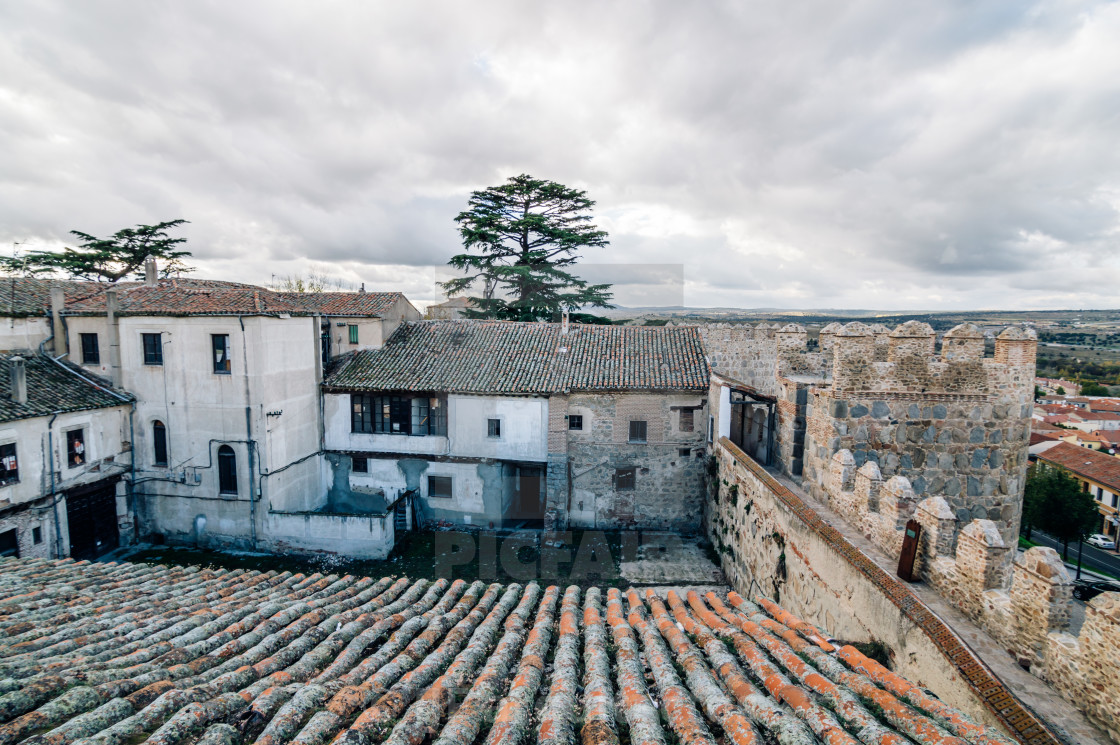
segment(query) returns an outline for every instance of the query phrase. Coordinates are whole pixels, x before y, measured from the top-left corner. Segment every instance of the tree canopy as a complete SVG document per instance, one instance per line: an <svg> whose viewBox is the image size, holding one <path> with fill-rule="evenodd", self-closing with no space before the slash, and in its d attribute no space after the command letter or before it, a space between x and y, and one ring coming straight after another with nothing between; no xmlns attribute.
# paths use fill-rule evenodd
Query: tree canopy
<svg viewBox="0 0 1120 745"><path fill-rule="evenodd" d="M125 228L106 238L101 238L76 230L69 233L82 240L77 248L66 247L62 252L33 251L22 257L1 257L0 264L5 271L12 274L51 274L62 272L72 278L94 281L116 282L142 269L145 260L150 256L160 260L160 272L163 277L194 271L181 260L192 255L189 251L176 249L187 239L169 237L168 231L188 222L182 218L152 225L139 225L134 228Z"/></svg>
<svg viewBox="0 0 1120 745"><path fill-rule="evenodd" d="M1070 541L1077 541L1092 533L1100 524L1101 518L1095 501L1089 493L1082 491L1079 482L1067 472L1059 468L1035 465L1029 470L1024 497L1023 526L1028 529L1037 528L1063 542L1063 556L1068 558L1068 545Z"/></svg>
<svg viewBox="0 0 1120 745"><path fill-rule="evenodd" d="M611 297L609 284L590 284L567 271L580 257L580 250L608 246L607 232L597 229L589 212L594 204L583 191L524 175L509 178L504 184L471 193L469 209L456 216L466 252L452 257L448 263L466 275L440 284L448 295L458 295L481 283L482 292L465 313L466 317L529 321L554 320L563 311L575 311L583 307L609 308ZM572 318L578 320L596 318L584 315Z"/></svg>

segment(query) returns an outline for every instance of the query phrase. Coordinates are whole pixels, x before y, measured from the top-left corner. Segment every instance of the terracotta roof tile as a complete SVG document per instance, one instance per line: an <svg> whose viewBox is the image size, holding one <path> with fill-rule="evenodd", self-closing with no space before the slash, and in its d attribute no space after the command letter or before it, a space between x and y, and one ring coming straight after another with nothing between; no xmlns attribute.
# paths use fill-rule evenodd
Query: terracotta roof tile
<svg viewBox="0 0 1120 745"><path fill-rule="evenodd" d="M282 297L304 308L309 312L332 316L357 316L378 317L391 309L394 304L406 298L401 292L322 292L320 293L276 293Z"/></svg>
<svg viewBox="0 0 1120 745"><path fill-rule="evenodd" d="M0 699L0 733L7 742L147 742L156 745L197 742L353 742L410 745L426 740L456 745L478 742L618 742L620 738L648 742L714 743L713 730L729 745L780 741L854 743L869 730L884 743L910 741L895 732L930 734L914 742L1010 742L849 647L836 648L822 632L763 598L756 603L730 592L647 592L497 584L302 574L150 565L0 558L0 648L9 692Z"/></svg>
<svg viewBox="0 0 1120 745"><path fill-rule="evenodd" d="M697 331L691 327L649 327L572 325L567 335L562 335L560 324L457 320L453 321L420 321L403 324L381 349L360 351L340 361L329 373L324 385L329 389L354 390L441 391L467 393L547 394L571 390L585 391L635 389L660 390L707 390L709 370Z"/></svg>
<svg viewBox="0 0 1120 745"><path fill-rule="evenodd" d="M19 355L9 352L0 353L0 422L4 422L50 415L56 412L61 413L116 406L132 400L132 395L119 391L114 391L126 401L110 393L112 389L110 383L82 369L61 361L55 362L43 355ZM14 402L8 395L10 383L11 359L18 356L24 357L27 382L27 402L23 404Z"/></svg>
<svg viewBox="0 0 1120 745"><path fill-rule="evenodd" d="M1061 467L1075 474L1092 480L1114 491L1120 491L1120 458L1066 442L1062 442L1038 454L1038 459Z"/></svg>

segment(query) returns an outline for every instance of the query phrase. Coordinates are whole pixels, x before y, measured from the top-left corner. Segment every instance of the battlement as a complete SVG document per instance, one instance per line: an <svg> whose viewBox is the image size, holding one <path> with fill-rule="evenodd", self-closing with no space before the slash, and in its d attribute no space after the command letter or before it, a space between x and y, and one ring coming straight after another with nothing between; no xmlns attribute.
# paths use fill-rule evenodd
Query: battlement
<svg viewBox="0 0 1120 745"><path fill-rule="evenodd" d="M985 357L985 335L973 324L961 324L945 334L938 351L935 331L927 324L911 320L891 330L880 324L868 325L857 321L846 324L831 323L821 329L816 349L810 350L808 332L801 324L709 324L698 326L713 369L767 393L776 393L775 379L794 377L811 378L837 392L873 391L894 394L967 396L1014 395L1021 400L1032 393L1037 337L1033 329L1008 327L994 339L994 356Z"/></svg>
<svg viewBox="0 0 1120 745"><path fill-rule="evenodd" d="M1047 637L1053 632L1063 632L1068 628L1071 610L1072 582L1055 550L1036 546L1016 559L1014 549L1006 543L997 523L983 517L962 522L941 495L918 498L906 477L896 475L884 481L876 464L870 461L857 468L852 452L842 449L832 457L826 492L831 507L890 557L900 556L907 521L914 519L923 527L915 566L919 576L958 608L987 629L1021 661L1044 670L1056 653L1070 646L1052 645Z"/></svg>

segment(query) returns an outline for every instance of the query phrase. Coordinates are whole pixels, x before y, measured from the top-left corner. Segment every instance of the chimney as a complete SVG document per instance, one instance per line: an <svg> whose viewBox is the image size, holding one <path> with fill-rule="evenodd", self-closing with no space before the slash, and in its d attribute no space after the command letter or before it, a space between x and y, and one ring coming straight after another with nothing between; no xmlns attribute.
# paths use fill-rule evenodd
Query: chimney
<svg viewBox="0 0 1120 745"><path fill-rule="evenodd" d="M154 286L158 284L158 270L156 258L149 255L144 262L145 285L150 286Z"/></svg>
<svg viewBox="0 0 1120 745"><path fill-rule="evenodd" d="M10 389L10 397L13 402L20 404L27 404L27 386L25 360L21 357L17 356L10 359L9 381Z"/></svg>
<svg viewBox="0 0 1120 745"><path fill-rule="evenodd" d="M561 327L561 335L567 335L569 330L570 318L569 313L566 309L562 314Z"/></svg>
<svg viewBox="0 0 1120 745"><path fill-rule="evenodd" d="M360 293L364 294L366 291L364 286L364 282L362 282L360 286L359 293Z"/></svg>
<svg viewBox="0 0 1120 745"><path fill-rule="evenodd" d="M51 287L50 295L51 317L52 349L57 356L67 352L67 341L63 328L61 315L65 305L65 297L63 287Z"/></svg>

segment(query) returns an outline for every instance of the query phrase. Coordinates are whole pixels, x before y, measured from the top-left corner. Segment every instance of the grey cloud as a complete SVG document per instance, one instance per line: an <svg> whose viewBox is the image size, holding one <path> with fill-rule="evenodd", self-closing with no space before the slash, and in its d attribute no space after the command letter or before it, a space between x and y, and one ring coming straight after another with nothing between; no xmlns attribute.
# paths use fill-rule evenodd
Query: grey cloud
<svg viewBox="0 0 1120 745"><path fill-rule="evenodd" d="M0 8L0 135L7 145L0 177L0 243L57 244L72 227L103 234L127 225L183 216L201 270L258 279L309 260L435 298L428 270L461 249L453 220L471 192L521 171L585 188L613 229L611 248L584 257L587 263L684 264L686 305L941 307L1071 305L1114 288L1120 268L1111 260L1120 230L1120 151L1113 146L1120 113L1120 7L1102 2L950 2L918 7L899 3L683 4L663 0L606 6L584 2L543 5L510 2L395 4L257 2L177 5L107 2L80 6L48 0ZM1054 266L1080 282L1050 282ZM651 284L624 277L629 292ZM619 216L651 214L648 224Z"/></svg>

